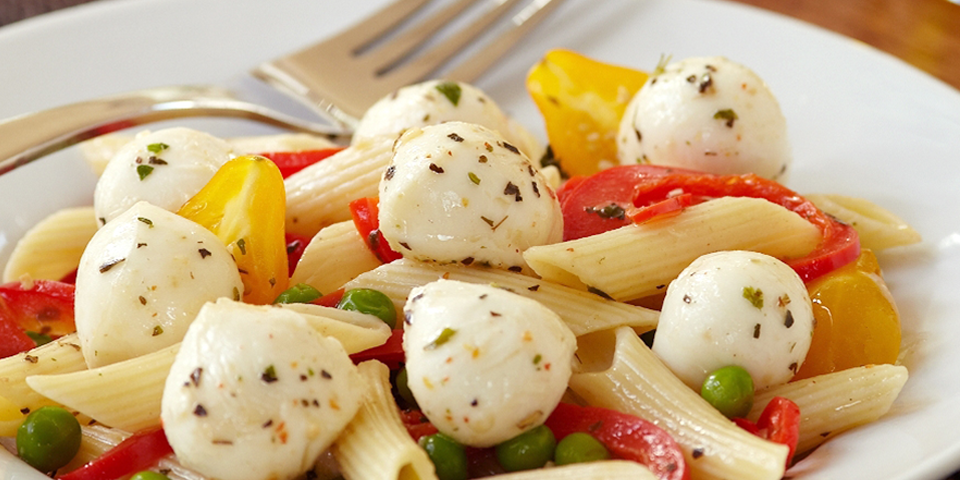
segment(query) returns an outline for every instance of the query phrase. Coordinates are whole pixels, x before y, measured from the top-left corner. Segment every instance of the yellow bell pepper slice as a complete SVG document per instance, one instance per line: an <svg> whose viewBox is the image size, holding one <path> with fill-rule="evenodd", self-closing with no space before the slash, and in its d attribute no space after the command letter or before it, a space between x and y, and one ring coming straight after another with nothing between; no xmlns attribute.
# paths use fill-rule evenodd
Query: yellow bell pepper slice
<svg viewBox="0 0 960 480"><path fill-rule="evenodd" d="M236 261L244 286L243 301L252 304L271 304L276 297L287 288L289 281L284 229L285 217L285 191L282 176L276 165L267 158L255 155L247 155L235 158L224 164L201 190L180 208L179 214L204 226L214 233L228 248Z"/></svg>
<svg viewBox="0 0 960 480"><path fill-rule="evenodd" d="M598 171L603 167L617 164L616 138L621 118L628 103L650 76L645 72L600 62L568 50L551 50L529 71L526 83L527 89L544 118L549 143L562 171L571 176L588 175Z"/></svg>
<svg viewBox="0 0 960 480"><path fill-rule="evenodd" d="M868 249L863 249L857 260L807 284L813 306L815 325L811 346L806 358L794 380L806 378L855 367L874 364L895 364L899 354L901 341L901 331L898 309L884 281L875 255Z"/></svg>

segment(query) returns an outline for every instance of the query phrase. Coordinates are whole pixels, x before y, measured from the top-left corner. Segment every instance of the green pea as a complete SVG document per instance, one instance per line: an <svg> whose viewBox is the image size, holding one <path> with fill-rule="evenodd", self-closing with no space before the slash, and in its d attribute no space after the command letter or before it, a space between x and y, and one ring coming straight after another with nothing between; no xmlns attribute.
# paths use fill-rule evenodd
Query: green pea
<svg viewBox="0 0 960 480"><path fill-rule="evenodd" d="M733 365L720 368L707 376L701 387L701 396L728 418L745 417L752 409L754 394L754 385L750 374L741 367Z"/></svg>
<svg viewBox="0 0 960 480"><path fill-rule="evenodd" d="M51 406L46 406L38 409L29 414L17 431L16 442L18 454L23 461L42 472L52 472L70 462L79 450L81 441L81 430L79 422L70 412L61 407Z"/></svg>
<svg viewBox="0 0 960 480"><path fill-rule="evenodd" d="M454 440L441 433L421 437L419 443L434 464L438 480L464 480L468 478L467 459L464 447Z"/></svg>
<svg viewBox="0 0 960 480"><path fill-rule="evenodd" d="M555 452L555 464L560 465L589 462L608 459L610 454L606 447L601 442L591 435L583 432L577 432L566 436L558 443Z"/></svg>
<svg viewBox="0 0 960 480"><path fill-rule="evenodd" d="M169 477L163 474L152 471L147 470L136 473L129 480L170 480Z"/></svg>
<svg viewBox="0 0 960 480"><path fill-rule="evenodd" d="M337 307L344 310L351 310L374 315L381 319L392 329L396 327L397 317L396 309L391 299L386 295L379 291L371 289L352 289L345 292Z"/></svg>
<svg viewBox="0 0 960 480"><path fill-rule="evenodd" d="M552 431L543 424L495 446L495 451L498 461L503 468L509 472L541 468L552 459L557 442Z"/></svg>
<svg viewBox="0 0 960 480"><path fill-rule="evenodd" d="M409 387L408 380L408 374L406 368L401 368L397 373L395 381L398 395L406 404L409 408L418 408L418 404Z"/></svg>
<svg viewBox="0 0 960 480"><path fill-rule="evenodd" d="M321 292L309 285L303 283L299 283L284 291L274 300L274 304L308 303L322 296Z"/></svg>

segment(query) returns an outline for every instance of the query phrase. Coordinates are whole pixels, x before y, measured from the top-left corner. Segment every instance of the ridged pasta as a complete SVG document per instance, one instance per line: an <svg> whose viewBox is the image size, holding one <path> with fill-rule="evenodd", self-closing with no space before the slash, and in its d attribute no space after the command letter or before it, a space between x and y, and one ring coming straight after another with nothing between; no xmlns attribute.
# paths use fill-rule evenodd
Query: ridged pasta
<svg viewBox="0 0 960 480"><path fill-rule="evenodd" d="M311 327L322 335L335 338L341 343L348 354L356 353L383 344L391 334L391 330L389 326L377 317L367 314L335 308L309 304L282 304L277 307L295 311L303 316L307 320Z"/></svg>
<svg viewBox="0 0 960 480"><path fill-rule="evenodd" d="M349 202L359 198L377 196L381 174L391 161L393 138L382 138L353 145L287 178L285 182L287 205L286 231L300 235L312 237L324 226L350 219Z"/></svg>
<svg viewBox="0 0 960 480"><path fill-rule="evenodd" d="M570 388L588 404L617 410L638 416L654 423L671 434L681 447L693 478L704 479L778 480L784 475L787 452L786 447L759 438L736 426L681 381L646 347L633 330L619 327L615 332L600 332L587 338L580 338L577 356L583 363L585 373L575 373L570 380Z"/></svg>
<svg viewBox="0 0 960 480"><path fill-rule="evenodd" d="M801 414L799 443L797 449L798 454L811 450L827 440L843 432L858 426L875 421L888 412L908 378L907 367L884 364L853 368L773 387L757 395L748 418L755 421L773 397L778 396L790 399L799 406Z"/></svg>
<svg viewBox="0 0 960 480"><path fill-rule="evenodd" d="M368 361L360 364L359 369L367 385L366 399L355 417L334 443L332 451L341 468L341 472L346 480L373 479L387 480L391 479L418 480L437 479L434 466L424 450L415 443L402 423L397 406L392 396L388 368L380 362Z"/></svg>
<svg viewBox="0 0 960 480"><path fill-rule="evenodd" d="M105 425L132 432L159 425L160 417L160 406L164 383L180 345L179 343L155 352L131 359L97 368L70 373L27 376L26 383L37 392L66 406L82 413Z"/></svg>
<svg viewBox="0 0 960 480"><path fill-rule="evenodd" d="M98 227L93 207L79 207L60 210L42 220L34 226L20 239L12 252L3 272L3 282L18 281L22 276L27 275L33 279L59 280L77 268L82 253L87 244L96 232Z"/></svg>
<svg viewBox="0 0 960 480"><path fill-rule="evenodd" d="M780 258L800 257L812 251L821 239L820 231L797 214L763 199L740 197L724 197L687 208L678 215L641 224L632 224L600 234L556 244L531 247L522 256L534 271L544 279L582 289L596 289L619 301L630 301L662 292L669 282L697 257L709 253L724 250L753 250Z"/></svg>
<svg viewBox="0 0 960 480"><path fill-rule="evenodd" d="M887 210L866 199L833 194L815 194L804 196L823 211L852 226L859 234L861 246L877 251L889 248L917 243L922 240L921 235L908 224Z"/></svg>
<svg viewBox="0 0 960 480"><path fill-rule="evenodd" d="M344 221L325 227L315 235L305 249L290 281L291 285L305 283L324 293L331 293L360 274L375 268L381 264L366 245L352 221Z"/></svg>
<svg viewBox="0 0 960 480"><path fill-rule="evenodd" d="M76 334L70 334L26 352L0 359L0 396L13 404L17 410L31 411L43 406L57 403L30 388L25 381L28 376L46 374L75 372L87 369Z"/></svg>
<svg viewBox="0 0 960 480"><path fill-rule="evenodd" d="M345 288L369 288L381 291L393 300L397 308L402 308L410 292L413 288L441 278L481 284L491 284L508 289L518 294L538 301L558 314L577 336L619 326L630 326L641 332L655 328L659 318L659 311L612 301L596 295L517 273L496 269L449 265L442 266L402 259L381 266L356 278L346 284Z"/></svg>

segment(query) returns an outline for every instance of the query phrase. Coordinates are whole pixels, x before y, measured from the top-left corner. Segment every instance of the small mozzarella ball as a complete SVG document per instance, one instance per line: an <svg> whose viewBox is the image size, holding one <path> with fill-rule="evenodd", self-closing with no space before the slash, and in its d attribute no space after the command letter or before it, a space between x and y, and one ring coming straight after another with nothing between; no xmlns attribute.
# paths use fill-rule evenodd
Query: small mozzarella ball
<svg viewBox="0 0 960 480"><path fill-rule="evenodd" d="M466 83L435 80L425 82L404 87L378 101L364 114L353 137L353 144L381 136L398 137L404 130L455 121L478 124L498 132L532 158L539 158L542 150L534 136L521 125L508 117L491 98L479 89Z"/></svg>
<svg viewBox="0 0 960 480"><path fill-rule="evenodd" d="M143 133L120 149L107 165L95 188L94 204L97 217L102 224L108 222L141 200L174 212L193 196L211 179L218 169L232 157L232 148L226 141L205 133L185 128L172 128L153 132Z"/></svg>
<svg viewBox="0 0 960 480"><path fill-rule="evenodd" d="M208 477L233 480L290 479L299 477L311 467L320 454L328 448L357 412L363 397L363 380L340 343L313 330L304 318L291 310L249 305L224 299L204 306L185 337L165 383L161 406L161 417L165 433L180 463Z"/></svg>
<svg viewBox="0 0 960 480"><path fill-rule="evenodd" d="M440 280L414 289L404 308L406 323L403 340L409 387L423 412L438 429L464 445L488 447L509 439L543 423L556 406L567 387L576 343L575 336L557 314L535 301L489 285L480 285L448 280Z"/></svg>
<svg viewBox="0 0 960 480"><path fill-rule="evenodd" d="M753 173L772 180L783 180L789 168L792 156L787 134L786 121L774 96L762 79L751 70L722 57L692 58L667 66L662 74L651 77L630 102L621 121L618 136L618 156L621 164L647 163L691 169L717 174L734 174Z"/></svg>
<svg viewBox="0 0 960 480"><path fill-rule="evenodd" d="M738 365L750 373L757 390L788 382L800 367L810 346L814 323L811 302L804 284L794 270L776 258L760 253L744 251L723 251L702 256L689 265L668 287L652 349L676 375L688 385L698 391L708 374L722 367Z"/></svg>
<svg viewBox="0 0 960 480"><path fill-rule="evenodd" d="M168 211L145 202L140 202L102 228L93 236L81 257L76 280L75 307L76 328L87 365L91 368L116 362L161 349L180 341L203 304L221 297L238 298L244 288L235 262L220 240L204 227Z"/></svg>
<svg viewBox="0 0 960 480"><path fill-rule="evenodd" d="M506 269L522 270L525 266L521 253L528 247L558 242L562 237L562 214L555 194L541 173L533 167L527 157L496 133L481 126L457 122L450 123L409 130L400 137L395 145L393 161L384 174L379 187L379 219L380 231L393 249L408 258L443 263L483 264Z"/></svg>

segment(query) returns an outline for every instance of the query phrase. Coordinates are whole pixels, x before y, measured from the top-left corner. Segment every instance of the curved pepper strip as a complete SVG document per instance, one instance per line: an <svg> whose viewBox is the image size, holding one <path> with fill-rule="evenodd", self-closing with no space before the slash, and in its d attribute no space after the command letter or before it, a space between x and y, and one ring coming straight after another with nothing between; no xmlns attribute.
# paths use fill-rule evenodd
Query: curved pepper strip
<svg viewBox="0 0 960 480"><path fill-rule="evenodd" d="M635 461L646 466L661 480L689 480L691 474L679 445L666 431L648 421L632 415L599 407L584 407L566 403L560 403L547 419L545 425L552 430L558 442L571 433L582 432L590 434L599 441L615 456L623 459Z"/></svg>
<svg viewBox="0 0 960 480"><path fill-rule="evenodd" d="M54 339L75 331L74 314L74 284L48 280L35 280L28 284L13 282L0 285L0 358L27 351L38 345L37 339L43 337Z"/></svg>
<svg viewBox="0 0 960 480"><path fill-rule="evenodd" d="M799 275L805 283L823 275L855 260L860 254L859 236L854 229L819 210L813 203L775 181L765 179L754 174L728 175L674 173L669 175L651 176L638 185L633 206L640 208L670 197L672 192L678 191L705 199L727 196L762 198L793 211L820 229L823 239L816 249L804 257L786 261Z"/></svg>
<svg viewBox="0 0 960 480"><path fill-rule="evenodd" d="M124 478L153 466L158 460L174 452L169 444L161 427L136 433L98 458L75 470L57 477L61 480L99 480Z"/></svg>
<svg viewBox="0 0 960 480"><path fill-rule="evenodd" d="M284 230L285 220L285 191L282 177L276 165L266 157L248 155L235 158L224 164L201 190L181 207L178 214L208 228L226 245L236 261L244 286L243 301L252 304L268 305L287 288L289 281L289 268Z"/></svg>
<svg viewBox="0 0 960 480"><path fill-rule="evenodd" d="M799 442L800 416L800 410L796 403L784 397L774 397L763 410L756 423L743 418L734 418L733 420L738 426L759 437L773 442L785 445L790 449L786 461L787 469L791 464Z"/></svg>

